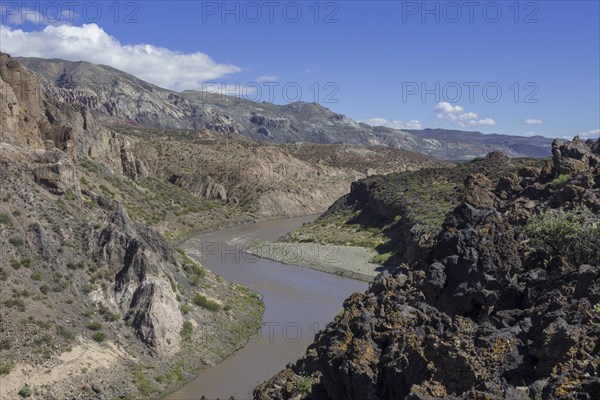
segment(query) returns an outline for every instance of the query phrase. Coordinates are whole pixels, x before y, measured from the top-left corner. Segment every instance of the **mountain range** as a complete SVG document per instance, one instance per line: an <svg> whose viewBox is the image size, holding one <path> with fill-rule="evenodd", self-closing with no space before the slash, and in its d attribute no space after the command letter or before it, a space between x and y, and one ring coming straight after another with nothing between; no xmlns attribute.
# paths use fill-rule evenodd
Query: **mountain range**
<svg viewBox="0 0 600 400"><path fill-rule="evenodd" d="M177 92L159 87L109 66L55 59L25 58L15 58L39 76L47 92L58 101L73 104L82 104L92 109L98 120L111 125L130 125L147 127L201 130L241 135L255 140L274 143L294 143L303 142L329 144L351 144L392 147L418 152L445 160L466 160L484 156L491 151L500 151L511 157L548 157L552 140L541 136L527 137L441 129L401 130L364 124L315 103L296 102L285 105L251 101L239 97L192 90Z"/></svg>

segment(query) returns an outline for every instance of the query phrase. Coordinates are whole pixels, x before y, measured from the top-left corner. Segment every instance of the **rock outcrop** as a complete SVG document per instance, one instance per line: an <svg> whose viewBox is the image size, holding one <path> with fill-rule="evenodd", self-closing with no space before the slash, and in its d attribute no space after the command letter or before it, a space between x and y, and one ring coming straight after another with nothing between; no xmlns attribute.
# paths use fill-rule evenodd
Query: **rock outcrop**
<svg viewBox="0 0 600 400"><path fill-rule="evenodd" d="M70 158L62 151L56 149L52 150L39 150L33 153L31 159L31 169L35 182L46 188L50 192L56 195L63 195L70 191L73 195L80 196L81 192L76 172L75 166Z"/></svg>
<svg viewBox="0 0 600 400"><path fill-rule="evenodd" d="M36 398L62 398L93 399L158 396L193 377L197 369L217 362L240 347L258 328L262 307L260 298L242 286L229 284L181 252L174 251L158 232L140 222L140 214L150 219L158 212L155 205L165 206L172 192L164 189L172 185L155 178L145 179L151 172L136 154L129 138L102 126L86 107L70 102L58 102L42 91L37 76L9 56L0 52L0 194L0 347L0 399L21 399L22 387L28 387ZM204 309L193 302L198 294L225 304L228 299L244 299L226 308ZM205 332L213 331L225 320L241 327L235 337L204 336ZM177 200L188 205L195 200L180 190ZM139 206L147 197L154 204Z"/></svg>
<svg viewBox="0 0 600 400"><path fill-rule="evenodd" d="M113 293L105 293L109 298L109 303L115 304L123 315L127 315L139 339L154 351L163 356L171 355L179 350L181 338L179 334L183 321L178 302L169 282L169 270L178 264L169 245L153 230L133 223L124 209L118 208L109 218L109 223L99 234L97 238L91 233L90 238L97 243L89 243L86 247L97 248L115 278Z"/></svg>
<svg viewBox="0 0 600 400"><path fill-rule="evenodd" d="M168 179L169 183L182 187L189 191L193 196L210 200L219 200L226 203L228 200L227 190L223 185L217 182L210 176L204 176L194 179L188 176L172 175Z"/></svg>
<svg viewBox="0 0 600 400"><path fill-rule="evenodd" d="M346 302L339 318L318 335L302 359L256 389L255 399L313 399L352 400L415 399L600 399L600 310L600 265L579 265L565 254L555 253L539 254L544 251L533 247L520 227L537 213L556 206L572 210L583 205L597 207L596 198L599 192L596 149L599 142L586 143L576 139L572 142L554 144L552 166L544 171L529 168L500 180L494 190L485 176L473 175L466 179L462 203L448 214L431 250L429 262L402 267L393 276L386 272L379 275L366 293L353 295ZM556 196L567 188L572 188L573 196Z"/></svg>

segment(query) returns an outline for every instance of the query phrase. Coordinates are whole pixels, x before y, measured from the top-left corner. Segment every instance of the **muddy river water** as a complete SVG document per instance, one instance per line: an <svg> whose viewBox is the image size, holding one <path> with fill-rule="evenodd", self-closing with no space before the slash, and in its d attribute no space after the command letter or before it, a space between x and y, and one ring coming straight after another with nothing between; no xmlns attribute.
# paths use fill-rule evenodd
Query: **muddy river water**
<svg viewBox="0 0 600 400"><path fill-rule="evenodd" d="M254 240L273 240L315 218L310 216L267 221L205 234L192 238L180 246L209 269L231 282L242 283L262 295L265 305L262 330L244 347L216 366L205 370L194 380L167 396L166 400L200 399L203 395L208 399L228 399L233 395L236 400L251 399L253 388L302 356L316 333L332 320L341 309L344 299L354 292L367 290L367 283L292 265L287 265L253 256L243 252L243 248Z"/></svg>

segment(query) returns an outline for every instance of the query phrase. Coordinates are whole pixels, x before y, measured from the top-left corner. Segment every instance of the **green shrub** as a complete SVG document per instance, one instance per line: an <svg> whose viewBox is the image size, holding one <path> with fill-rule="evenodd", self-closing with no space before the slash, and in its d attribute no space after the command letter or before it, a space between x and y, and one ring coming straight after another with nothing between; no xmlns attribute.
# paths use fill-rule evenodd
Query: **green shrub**
<svg viewBox="0 0 600 400"><path fill-rule="evenodd" d="M21 237L14 236L9 239L9 243L16 247L19 247L23 245L24 243L23 239L19 238Z"/></svg>
<svg viewBox="0 0 600 400"><path fill-rule="evenodd" d="M6 213L0 213L0 224L7 225L12 225L10 216Z"/></svg>
<svg viewBox="0 0 600 400"><path fill-rule="evenodd" d="M58 336L68 341L73 341L75 338L75 334L70 329L60 325L56 325L56 332Z"/></svg>
<svg viewBox="0 0 600 400"><path fill-rule="evenodd" d="M192 306L187 303L180 305L180 310L183 315L186 315L193 310Z"/></svg>
<svg viewBox="0 0 600 400"><path fill-rule="evenodd" d="M208 299L203 295L198 293L194 298L193 300L194 304L201 307L211 311L215 312L220 310L220 305L217 303Z"/></svg>
<svg viewBox="0 0 600 400"><path fill-rule="evenodd" d="M50 289L48 285L44 284L41 286L40 287L40 291L44 294L48 294L49 290Z"/></svg>
<svg viewBox="0 0 600 400"><path fill-rule="evenodd" d="M7 281L9 274L8 272L4 271L4 269L0 267L0 281Z"/></svg>
<svg viewBox="0 0 600 400"><path fill-rule="evenodd" d="M156 387L147 379L144 371L142 367L138 367L133 371L134 379L135 383L143 397L146 398L150 397L151 394L157 391Z"/></svg>
<svg viewBox="0 0 600 400"><path fill-rule="evenodd" d="M26 307L24 302L22 299L16 298L12 298L5 301L5 305L10 308L13 307L22 312L26 311Z"/></svg>
<svg viewBox="0 0 600 400"><path fill-rule="evenodd" d="M23 257L25 258L21 258L20 265L26 268L30 268L32 263L32 262L31 258L27 257Z"/></svg>
<svg viewBox="0 0 600 400"><path fill-rule="evenodd" d="M92 321L86 325L86 328L93 331L99 331L101 328L102 330L102 323L98 321Z"/></svg>
<svg viewBox="0 0 600 400"><path fill-rule="evenodd" d="M548 210L537 216L533 217L525 228L526 235L531 238L534 246L553 256L560 256L576 265L587 264L596 265L600 264L600 226L593 221L593 213L588 209L584 207L573 210Z"/></svg>
<svg viewBox="0 0 600 400"><path fill-rule="evenodd" d="M181 337L184 338L188 338L192 335L193 331L193 327L192 323L188 320L187 320L183 322L182 328L180 332Z"/></svg>
<svg viewBox="0 0 600 400"><path fill-rule="evenodd" d="M42 276L39 272L35 271L31 273L31 279L35 281L40 281L42 280Z"/></svg>
<svg viewBox="0 0 600 400"><path fill-rule="evenodd" d="M75 270L78 269L78 264L74 263L76 262L69 261L71 262L68 262L66 266L67 266L67 268L71 270Z"/></svg>
<svg viewBox="0 0 600 400"><path fill-rule="evenodd" d="M20 262L15 259L13 259L10 261L10 265L16 270L20 269L21 267L21 266Z"/></svg>
<svg viewBox="0 0 600 400"><path fill-rule="evenodd" d="M314 381L312 377L305 377L303 376L299 378L299 379L296 383L296 388L300 393L305 394L309 393L311 391L313 384L314 386Z"/></svg>
<svg viewBox="0 0 600 400"><path fill-rule="evenodd" d="M82 286L82 292L85 294L87 294L96 289L94 284L87 283Z"/></svg>
<svg viewBox="0 0 600 400"><path fill-rule="evenodd" d="M567 173L566 174L562 174L560 175L549 183L549 185L552 189L556 190L560 188L566 184L569 180L571 177L571 175Z"/></svg>
<svg viewBox="0 0 600 400"><path fill-rule="evenodd" d="M120 318L120 314L112 312L109 307L104 304L100 303L98 306L99 308L99 312L102 316L105 321L108 322L112 322L116 321Z"/></svg>
<svg viewBox="0 0 600 400"><path fill-rule="evenodd" d="M33 393L32 387L27 384L26 384L19 390L18 394L22 397L26 398L31 397L31 396Z"/></svg>
<svg viewBox="0 0 600 400"><path fill-rule="evenodd" d="M52 342L52 335L48 334L44 334L42 337L38 338L35 342L37 344L48 343Z"/></svg>
<svg viewBox="0 0 600 400"><path fill-rule="evenodd" d="M393 254L391 252L387 252L389 253L378 254L372 257L371 263L383 265L385 265L385 264Z"/></svg>
<svg viewBox="0 0 600 400"><path fill-rule="evenodd" d="M0 376L9 374L13 367L13 363L9 361L0 361Z"/></svg>
<svg viewBox="0 0 600 400"><path fill-rule="evenodd" d="M105 341L107 337L105 333L103 332L97 332L92 335L92 339L97 342L101 342Z"/></svg>

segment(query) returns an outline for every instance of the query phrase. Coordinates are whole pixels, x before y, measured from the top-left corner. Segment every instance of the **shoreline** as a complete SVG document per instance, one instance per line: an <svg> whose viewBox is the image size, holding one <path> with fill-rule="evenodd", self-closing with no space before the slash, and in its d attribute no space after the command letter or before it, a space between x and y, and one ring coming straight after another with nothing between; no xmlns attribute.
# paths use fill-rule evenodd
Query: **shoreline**
<svg viewBox="0 0 600 400"><path fill-rule="evenodd" d="M174 249L197 236L220 232L228 229L232 229L257 223L264 222L287 219L295 218L316 216L317 218L327 210L322 211L322 212L310 214L292 215L272 216L264 218L246 219L244 223L242 219L235 221L231 221L232 225L226 225L222 226L217 229L199 230L184 236L175 241L169 243Z"/></svg>
<svg viewBox="0 0 600 400"><path fill-rule="evenodd" d="M379 273L385 270L385 267L369 262L378 253L374 251L363 247L355 246L325 245L313 243L296 243L260 241L253 244L245 251L250 254L265 259L289 265L317 270L323 272L371 283Z"/></svg>

